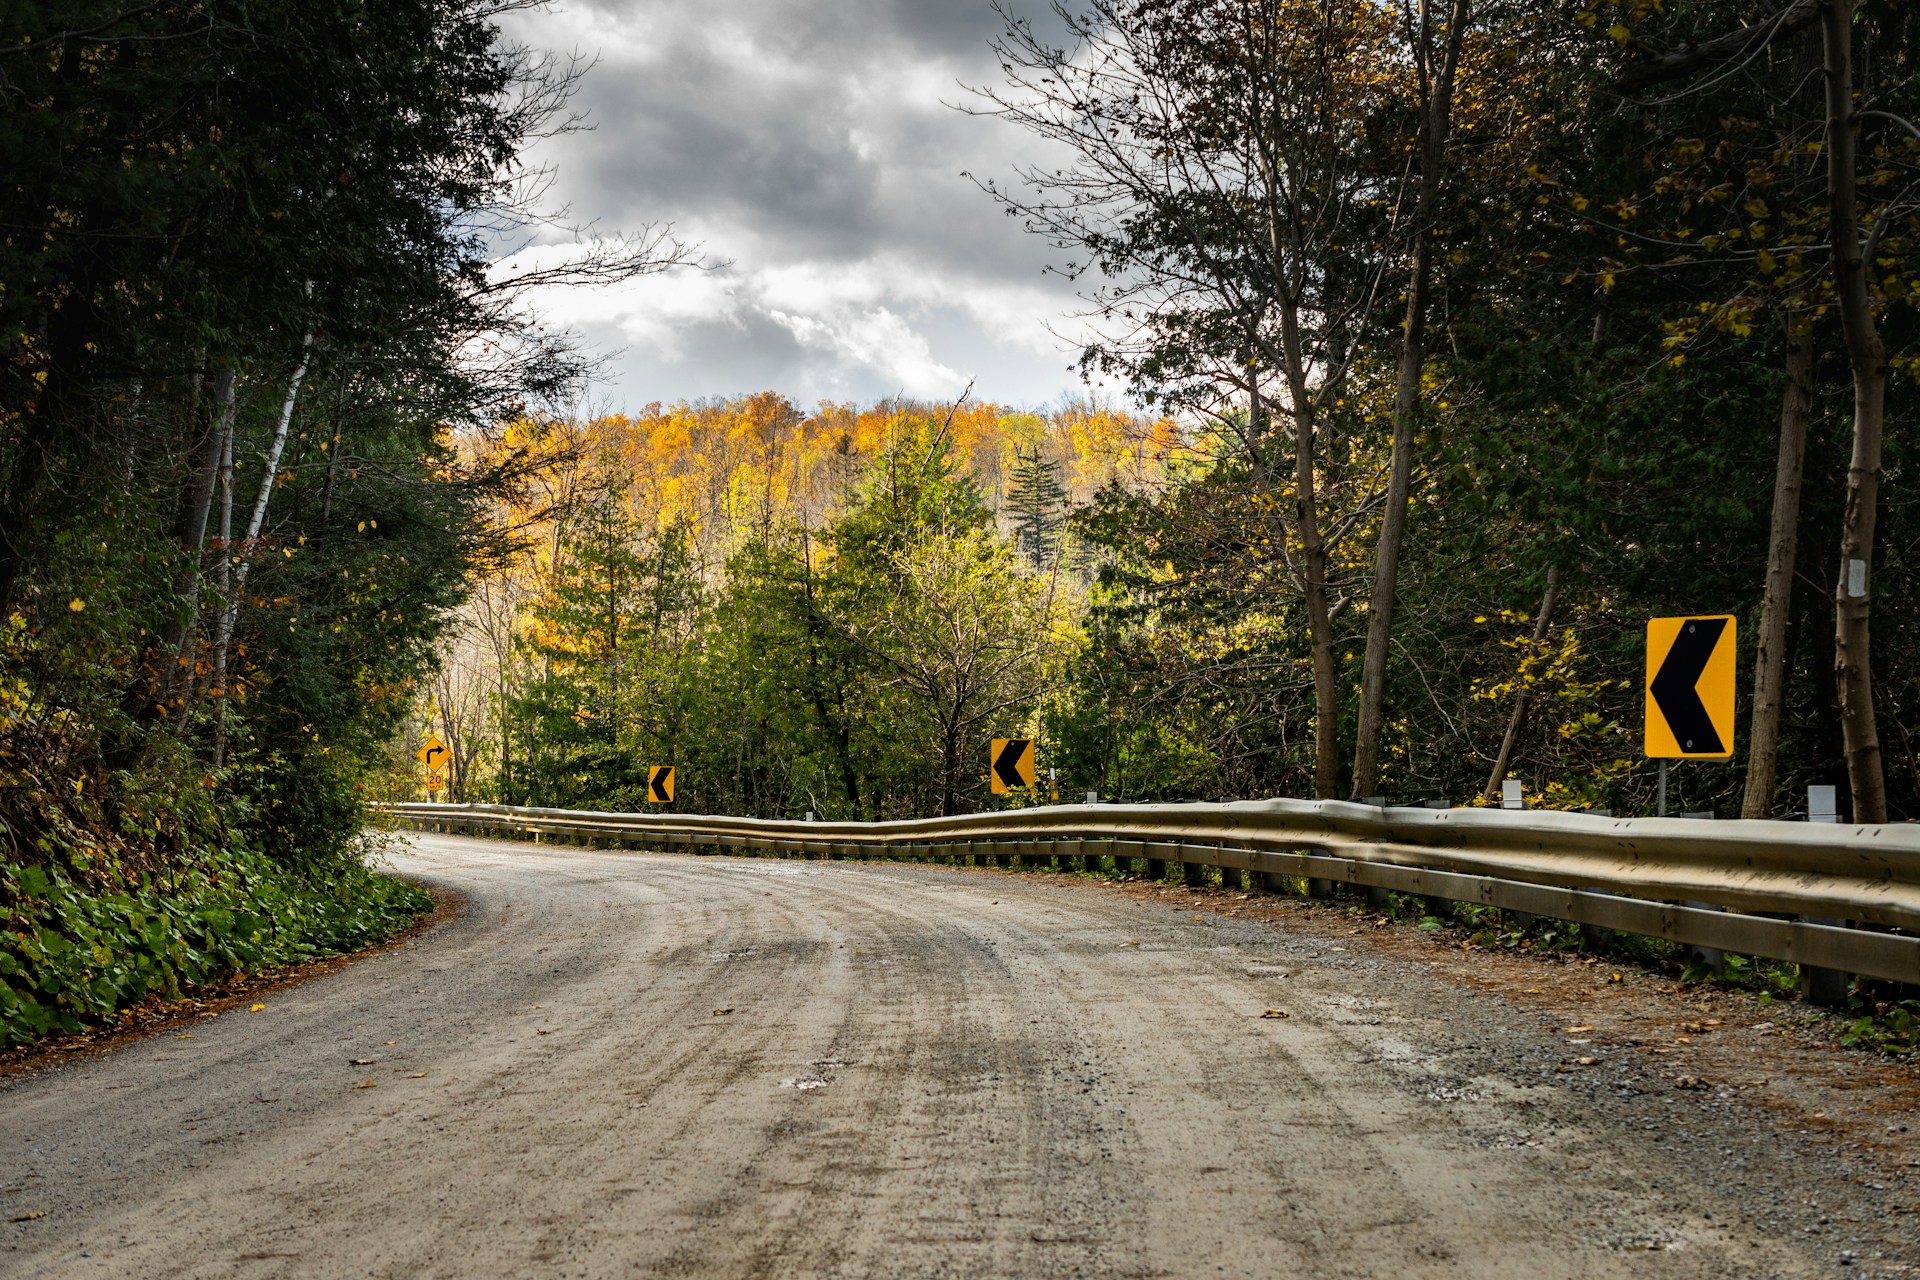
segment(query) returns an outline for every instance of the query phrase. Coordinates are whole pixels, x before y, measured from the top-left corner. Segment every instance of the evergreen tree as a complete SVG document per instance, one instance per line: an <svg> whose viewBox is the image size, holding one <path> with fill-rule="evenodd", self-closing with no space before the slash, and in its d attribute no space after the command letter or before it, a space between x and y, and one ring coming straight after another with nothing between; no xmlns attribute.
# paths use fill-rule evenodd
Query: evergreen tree
<svg viewBox="0 0 1920 1280"><path fill-rule="evenodd" d="M1043 460L1038 443L1029 449L1016 451L1016 459L1011 469L1007 500L1012 519L1018 551L1035 567L1045 567L1060 549L1063 526L1066 492L1059 479L1060 463L1056 460Z"/></svg>

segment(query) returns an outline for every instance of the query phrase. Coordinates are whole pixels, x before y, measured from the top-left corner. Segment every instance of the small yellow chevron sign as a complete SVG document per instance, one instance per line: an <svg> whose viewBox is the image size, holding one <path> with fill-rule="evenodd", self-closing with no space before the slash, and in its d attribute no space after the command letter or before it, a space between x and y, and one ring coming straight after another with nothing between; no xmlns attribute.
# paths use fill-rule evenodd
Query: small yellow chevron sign
<svg viewBox="0 0 1920 1280"><path fill-rule="evenodd" d="M672 803L674 799L675 785L675 766L650 766L648 773L648 800L653 803Z"/></svg>

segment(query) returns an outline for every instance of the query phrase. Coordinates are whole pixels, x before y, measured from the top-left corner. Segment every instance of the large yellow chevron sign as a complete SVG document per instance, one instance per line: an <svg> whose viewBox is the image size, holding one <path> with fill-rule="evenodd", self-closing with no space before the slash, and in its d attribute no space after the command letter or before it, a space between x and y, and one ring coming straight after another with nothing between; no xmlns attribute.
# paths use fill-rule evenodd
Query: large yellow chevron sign
<svg viewBox="0 0 1920 1280"><path fill-rule="evenodd" d="M1648 626L1645 701L1646 717L1644 751L1648 758L1726 758L1732 755L1735 717L1735 619L1729 615L1650 619Z"/></svg>
<svg viewBox="0 0 1920 1280"><path fill-rule="evenodd" d="M1036 776L1033 739L1024 738L1010 739L996 738L991 740L990 759L990 783L993 794L1006 794L1017 789L1033 789Z"/></svg>

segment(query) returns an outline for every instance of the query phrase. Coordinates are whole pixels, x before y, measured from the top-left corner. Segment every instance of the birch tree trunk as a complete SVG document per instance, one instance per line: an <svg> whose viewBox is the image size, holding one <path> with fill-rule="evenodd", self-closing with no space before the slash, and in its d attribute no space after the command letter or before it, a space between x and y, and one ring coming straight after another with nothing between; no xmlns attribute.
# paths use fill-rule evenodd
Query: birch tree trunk
<svg viewBox="0 0 1920 1280"><path fill-rule="evenodd" d="M1870 650L1870 575L1882 458L1886 354L1873 317L1857 204L1857 151L1851 45L1855 0L1824 0L1820 5L1828 118L1826 144L1833 252L1833 277L1854 386L1853 440L1844 512L1836 592L1835 659L1844 750L1856 822L1877 823L1887 821L1884 771L1873 702Z"/></svg>
<svg viewBox="0 0 1920 1280"><path fill-rule="evenodd" d="M219 691L215 725L214 768L223 767L227 740L226 725L226 680L228 652L252 562L251 552L265 521L297 397L309 366L314 336L310 329L304 337L300 361L291 375L264 463L260 484L237 557L232 550L230 520L232 479L231 450L224 470L227 480L223 508L223 560L232 567L232 582L224 594L224 603L214 636L213 664Z"/></svg>
<svg viewBox="0 0 1920 1280"><path fill-rule="evenodd" d="M1785 656L1797 543L1806 435L1811 408L1814 347L1810 321L1791 313L1787 317L1785 370L1768 559L1755 663L1748 764L1741 817L1752 819L1770 817L1776 781L1779 728L1784 692Z"/></svg>

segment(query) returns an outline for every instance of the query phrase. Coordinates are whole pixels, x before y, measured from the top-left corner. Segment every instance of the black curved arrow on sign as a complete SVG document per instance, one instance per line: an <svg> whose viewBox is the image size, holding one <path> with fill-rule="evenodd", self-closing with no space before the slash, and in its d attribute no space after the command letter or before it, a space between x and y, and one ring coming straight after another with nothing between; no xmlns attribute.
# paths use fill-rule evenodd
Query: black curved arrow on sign
<svg viewBox="0 0 1920 1280"><path fill-rule="evenodd" d="M1726 624L1724 617L1685 620L1648 688L1677 742L1685 752L1700 754L1722 754L1726 749L1695 687L1717 646Z"/></svg>
<svg viewBox="0 0 1920 1280"><path fill-rule="evenodd" d="M444 745L436 744L426 750L425 763L430 771L438 771L440 757L450 753Z"/></svg>
<svg viewBox="0 0 1920 1280"><path fill-rule="evenodd" d="M1027 779L1020 769L1020 763L1031 746L1031 739L1009 739L992 764L993 770L1004 786L1011 789L1029 785Z"/></svg>

